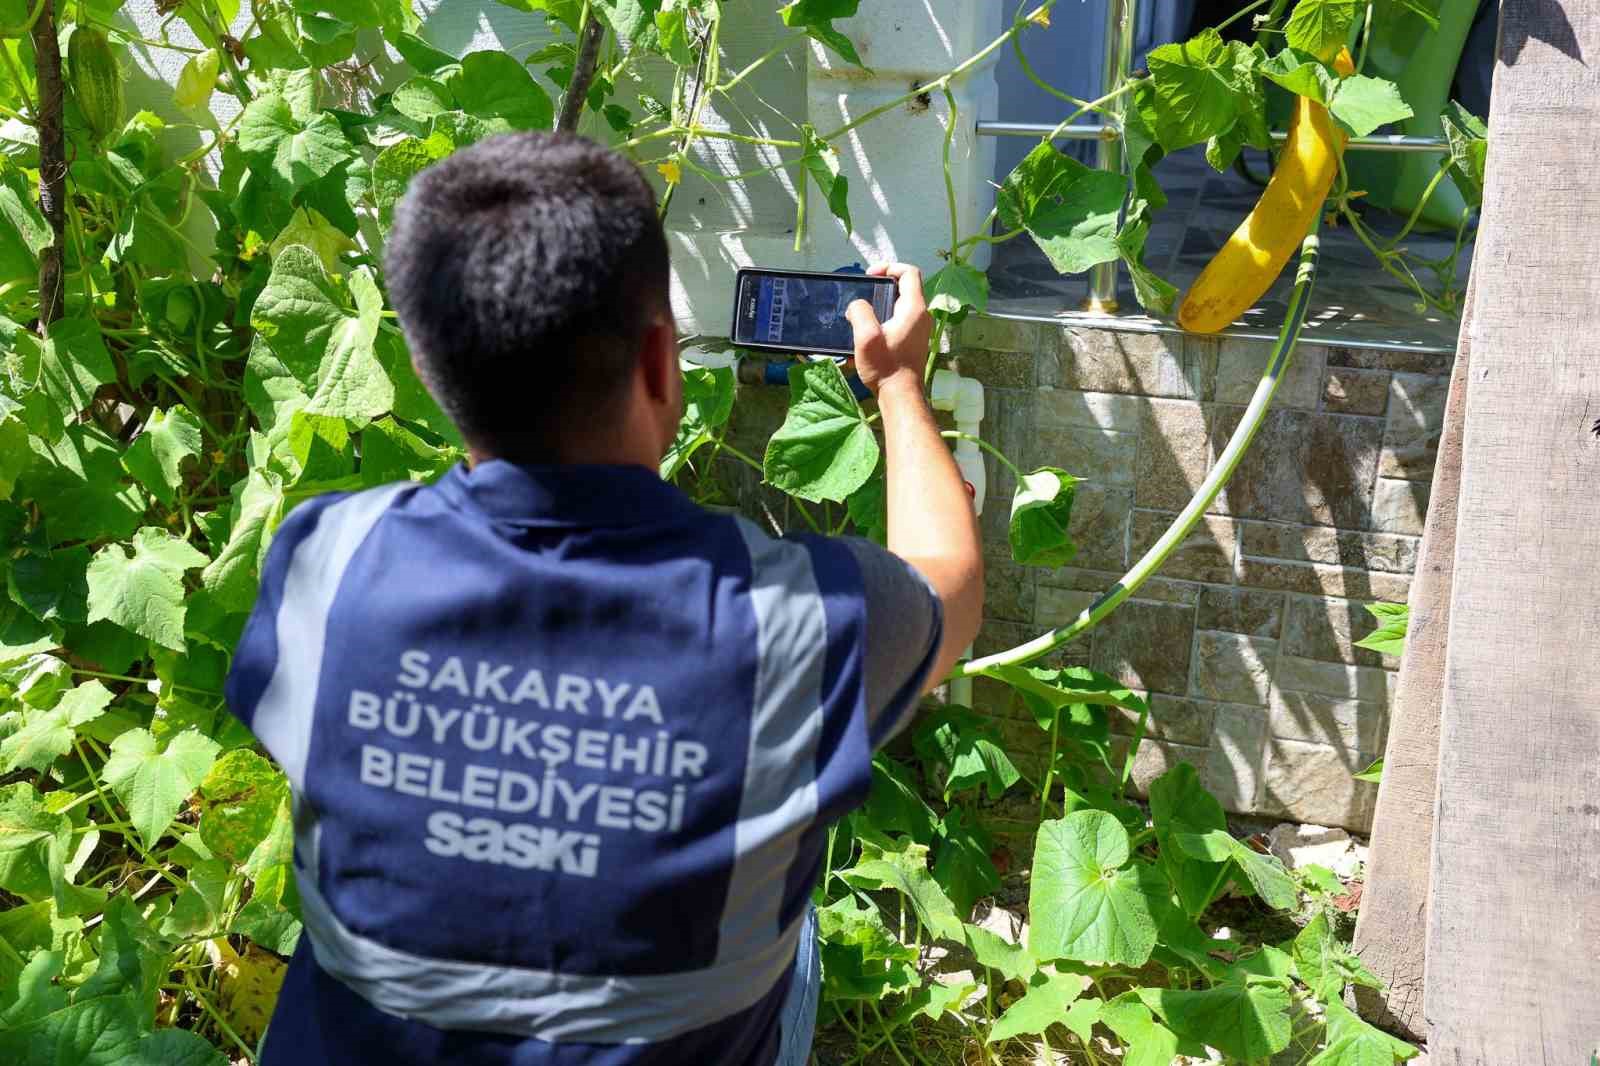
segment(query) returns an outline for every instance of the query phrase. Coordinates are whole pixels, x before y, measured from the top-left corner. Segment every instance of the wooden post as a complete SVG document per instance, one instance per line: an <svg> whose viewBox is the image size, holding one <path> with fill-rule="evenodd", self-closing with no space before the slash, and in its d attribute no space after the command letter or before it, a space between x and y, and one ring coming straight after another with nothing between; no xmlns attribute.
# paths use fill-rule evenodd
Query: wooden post
<svg viewBox="0 0 1600 1066"><path fill-rule="evenodd" d="M1443 708L1427 944L1425 1004L1431 1061L1456 1066L1586 1065L1600 1044L1600 544L1600 440L1589 430L1600 410L1600 198L1594 195L1593 161L1600 156L1600 5L1556 0L1503 0L1493 95L1485 204L1474 260L1475 299Z"/></svg>
<svg viewBox="0 0 1600 1066"><path fill-rule="evenodd" d="M1460 483L1464 415L1470 359L1470 331L1475 287L1470 280L1460 340L1450 383L1419 561L1409 595L1410 619L1385 752L1384 767L1374 819L1368 868L1354 940L1355 951L1386 986L1382 991L1357 986L1354 1005L1369 1022L1412 1040L1426 1040L1423 1001L1425 940L1439 745L1439 734Z"/></svg>

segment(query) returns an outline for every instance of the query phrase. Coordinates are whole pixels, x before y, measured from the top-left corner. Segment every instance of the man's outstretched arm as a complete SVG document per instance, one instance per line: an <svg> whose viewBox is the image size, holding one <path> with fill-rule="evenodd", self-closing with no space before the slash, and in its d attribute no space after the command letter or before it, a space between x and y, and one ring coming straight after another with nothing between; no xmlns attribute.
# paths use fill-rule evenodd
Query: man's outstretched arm
<svg viewBox="0 0 1600 1066"><path fill-rule="evenodd" d="M899 289L894 313L880 324L868 302L856 300L846 311L854 331L855 365L863 384L877 396L884 428L887 486L888 549L913 566L928 580L943 602L944 619L943 638L925 688L937 687L976 636L982 619L983 567L977 522L971 498L948 446L940 435L922 385L932 323L925 306L920 271L911 265L874 266L871 273L895 277Z"/></svg>

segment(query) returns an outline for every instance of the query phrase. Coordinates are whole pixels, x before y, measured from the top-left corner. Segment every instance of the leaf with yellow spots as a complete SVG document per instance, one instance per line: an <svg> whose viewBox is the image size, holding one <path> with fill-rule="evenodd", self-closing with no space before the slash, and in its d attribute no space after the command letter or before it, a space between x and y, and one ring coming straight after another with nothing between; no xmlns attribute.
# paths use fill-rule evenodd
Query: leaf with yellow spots
<svg viewBox="0 0 1600 1066"><path fill-rule="evenodd" d="M254 1046L269 1022L285 975L286 965L281 959L254 945L248 945L242 956L235 951L225 938L219 937L206 942L207 953L215 968L221 1008L232 1026L247 1043Z"/></svg>
<svg viewBox="0 0 1600 1066"><path fill-rule="evenodd" d="M674 185L680 183L682 178L681 166L675 159L657 165L657 170L669 185Z"/></svg>

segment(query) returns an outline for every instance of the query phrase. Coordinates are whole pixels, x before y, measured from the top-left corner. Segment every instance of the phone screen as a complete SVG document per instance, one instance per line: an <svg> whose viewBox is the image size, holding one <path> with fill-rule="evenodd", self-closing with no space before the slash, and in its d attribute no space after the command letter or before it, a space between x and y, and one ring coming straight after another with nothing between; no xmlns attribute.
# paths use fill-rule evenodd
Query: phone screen
<svg viewBox="0 0 1600 1066"><path fill-rule="evenodd" d="M749 272L741 277L735 342L781 346L797 351L850 351L853 346L853 331L844 311L854 300L866 300L882 321L892 314L896 288L891 280L850 275L827 277Z"/></svg>

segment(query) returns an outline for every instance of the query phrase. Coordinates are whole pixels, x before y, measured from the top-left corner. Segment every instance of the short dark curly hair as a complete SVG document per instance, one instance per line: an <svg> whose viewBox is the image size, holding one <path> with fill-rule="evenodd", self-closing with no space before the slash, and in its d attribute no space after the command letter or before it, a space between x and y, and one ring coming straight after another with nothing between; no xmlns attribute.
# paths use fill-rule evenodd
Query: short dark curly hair
<svg viewBox="0 0 1600 1066"><path fill-rule="evenodd" d="M464 149L418 174L397 207L384 256L388 289L424 383L470 444L504 458L529 462L558 461L574 434L590 430L630 373L646 330L664 315L670 321L668 250L653 191L635 166L620 154L571 133L528 132L495 136Z"/></svg>

